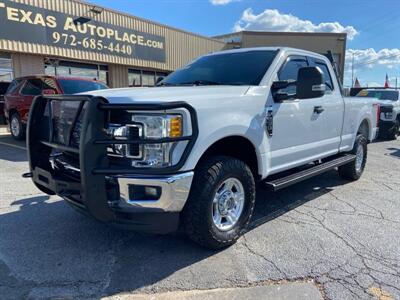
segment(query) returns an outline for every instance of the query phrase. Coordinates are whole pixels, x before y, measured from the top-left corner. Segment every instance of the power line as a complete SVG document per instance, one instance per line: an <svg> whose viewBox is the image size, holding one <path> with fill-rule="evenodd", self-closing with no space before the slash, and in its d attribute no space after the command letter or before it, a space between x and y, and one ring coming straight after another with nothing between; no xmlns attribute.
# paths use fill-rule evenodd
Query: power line
<svg viewBox="0 0 400 300"><path fill-rule="evenodd" d="M384 60L393 58L400 57L400 53L396 53L398 54L393 54L385 56L379 57L380 58L375 58L365 62L361 62L352 64L351 67L357 67L372 64L381 60Z"/></svg>

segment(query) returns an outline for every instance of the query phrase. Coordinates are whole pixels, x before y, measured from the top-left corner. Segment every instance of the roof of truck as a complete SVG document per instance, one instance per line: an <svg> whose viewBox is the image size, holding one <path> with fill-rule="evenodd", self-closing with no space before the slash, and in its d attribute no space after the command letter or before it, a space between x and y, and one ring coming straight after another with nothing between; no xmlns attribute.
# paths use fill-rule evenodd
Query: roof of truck
<svg viewBox="0 0 400 300"><path fill-rule="evenodd" d="M324 55L314 52L296 48L288 47L252 47L250 48L242 48L226 50L215 52L208 54L209 55L214 55L230 53L237 53L255 51L282 51L286 52L290 51L294 51L300 54L305 55L317 56L321 58L326 59Z"/></svg>

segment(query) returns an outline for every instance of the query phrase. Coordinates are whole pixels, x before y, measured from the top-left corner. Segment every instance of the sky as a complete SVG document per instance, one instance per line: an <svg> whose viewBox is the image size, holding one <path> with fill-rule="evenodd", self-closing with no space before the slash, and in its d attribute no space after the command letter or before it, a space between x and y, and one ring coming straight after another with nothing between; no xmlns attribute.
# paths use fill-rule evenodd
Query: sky
<svg viewBox="0 0 400 300"><path fill-rule="evenodd" d="M352 63L354 57L354 73L362 85L377 86L383 86L387 73L391 86L395 86L396 77L398 77L398 87L400 83L400 0L262 0L113 0L90 0L89 2L181 29L207 36L213 36L243 30L282 31L329 32L346 32L348 36L346 53L345 86L350 86L352 82Z"/></svg>

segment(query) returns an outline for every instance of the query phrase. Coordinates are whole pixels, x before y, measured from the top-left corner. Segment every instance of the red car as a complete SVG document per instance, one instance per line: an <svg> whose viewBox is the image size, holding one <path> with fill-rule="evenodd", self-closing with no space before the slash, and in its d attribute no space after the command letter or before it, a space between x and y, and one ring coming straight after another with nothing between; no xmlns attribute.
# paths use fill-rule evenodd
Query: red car
<svg viewBox="0 0 400 300"><path fill-rule="evenodd" d="M6 120L10 126L10 130L13 137L18 140L24 139L25 135L26 126L28 119L30 107L34 98L39 95L46 94L72 94L108 88L106 85L98 81L84 78L65 77L40 75L41 76L30 76L14 79L11 83L4 97L5 101L4 106L4 112Z"/></svg>

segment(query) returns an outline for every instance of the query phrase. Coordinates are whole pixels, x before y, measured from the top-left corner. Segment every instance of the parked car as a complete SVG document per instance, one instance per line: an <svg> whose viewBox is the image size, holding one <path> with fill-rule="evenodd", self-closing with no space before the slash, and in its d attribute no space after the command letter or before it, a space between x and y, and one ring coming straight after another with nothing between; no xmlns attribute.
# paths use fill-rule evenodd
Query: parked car
<svg viewBox="0 0 400 300"><path fill-rule="evenodd" d="M35 99L28 125L28 153L31 171L24 176L32 178L34 183L43 192L60 196L77 209L102 221L127 228L149 232L166 233L176 230L181 222L189 237L205 247L219 248L231 245L244 233L250 221L255 205L256 183L262 182L275 191L337 167L340 176L349 180L358 180L362 174L367 160L367 143L376 137L378 106L373 98L344 98L332 65L326 57L312 52L288 48L253 48L224 51L204 56L168 76L154 88L102 90L73 96L43 96Z"/></svg>
<svg viewBox="0 0 400 300"><path fill-rule="evenodd" d="M0 125L2 125L6 124L6 122L4 112L4 95L6 92L10 83L8 82L0 82Z"/></svg>
<svg viewBox="0 0 400 300"><path fill-rule="evenodd" d="M359 97L371 97L379 99L380 108L381 108L379 127L379 136L383 138L391 139L391 140L395 139L399 136L400 132L400 91L396 89L388 88L383 89L369 88L360 91L357 95Z"/></svg>
<svg viewBox="0 0 400 300"><path fill-rule="evenodd" d="M26 124L28 120L29 111L33 100L36 96L43 94L51 95L52 94L72 94L94 90L104 89L108 88L106 85L98 81L84 78L48 76L42 75L36 76L28 76L14 79L11 83L4 97L5 99L5 106L4 110L6 119L10 126L10 131L13 137L18 140L24 139L25 137Z"/></svg>

